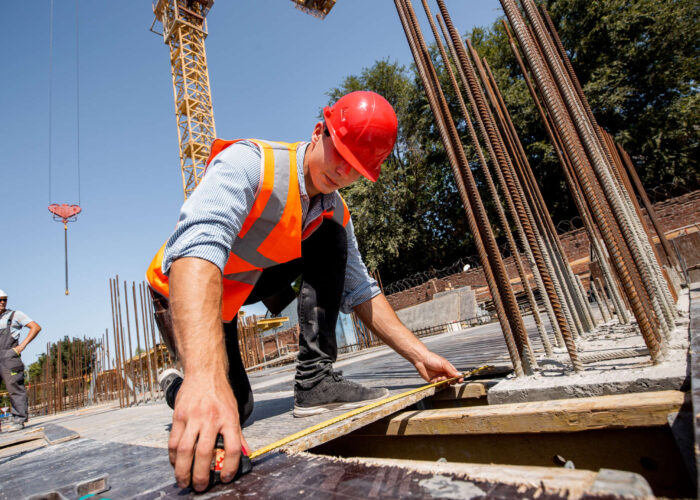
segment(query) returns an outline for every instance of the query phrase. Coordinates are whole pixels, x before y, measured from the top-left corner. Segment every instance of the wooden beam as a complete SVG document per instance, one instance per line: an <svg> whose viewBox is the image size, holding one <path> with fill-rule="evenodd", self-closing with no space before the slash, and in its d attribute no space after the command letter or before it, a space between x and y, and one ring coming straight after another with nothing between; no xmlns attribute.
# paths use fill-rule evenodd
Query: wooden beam
<svg viewBox="0 0 700 500"><path fill-rule="evenodd" d="M678 391L657 391L659 392L637 393L596 397L461 408L451 408L403 412L389 419L376 422L355 433L365 435L435 435L498 434L561 432L576 432L595 429L659 426L668 425L668 413L677 412L689 398L685 393Z"/></svg>
<svg viewBox="0 0 700 500"><path fill-rule="evenodd" d="M431 398L433 401L452 400L459 400L481 398L486 397L487 393L487 388L485 383L477 382L472 382L450 386L436 394Z"/></svg>
<svg viewBox="0 0 700 500"><path fill-rule="evenodd" d="M373 409L337 423L333 425L319 430L307 436L297 439L280 450L284 452L295 452L304 451L342 436L404 409L424 399L432 396L442 388L437 389L434 387L428 389L380 406Z"/></svg>

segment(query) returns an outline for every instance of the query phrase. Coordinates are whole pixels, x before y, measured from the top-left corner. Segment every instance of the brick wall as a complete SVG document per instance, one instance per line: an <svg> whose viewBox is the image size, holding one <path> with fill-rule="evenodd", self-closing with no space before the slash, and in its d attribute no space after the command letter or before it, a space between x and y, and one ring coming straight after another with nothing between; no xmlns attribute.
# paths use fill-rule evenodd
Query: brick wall
<svg viewBox="0 0 700 500"><path fill-rule="evenodd" d="M421 285L387 296L388 300L396 311L406 307L431 300L434 294L449 289L469 285L476 291L477 301L482 302L491 298L482 269L477 268L458 273L442 278L435 278ZM655 204L654 207L661 226L670 237L674 236L673 232L690 225L700 223L700 189L693 192ZM586 230L582 228L560 235L561 244L575 274L588 273L590 246ZM515 293L522 291L515 263L512 257L508 257L504 262ZM527 274L531 273L525 256L520 256ZM645 213L646 225L651 228L652 234L656 235L648 218ZM535 284L530 277L530 284Z"/></svg>
<svg viewBox="0 0 700 500"><path fill-rule="evenodd" d="M293 351L297 349L299 337L299 325L297 324L291 328L277 333L277 340L275 335L268 335L263 337L263 343L265 351L265 357L269 360L279 356L277 349L278 342L281 349L287 346Z"/></svg>

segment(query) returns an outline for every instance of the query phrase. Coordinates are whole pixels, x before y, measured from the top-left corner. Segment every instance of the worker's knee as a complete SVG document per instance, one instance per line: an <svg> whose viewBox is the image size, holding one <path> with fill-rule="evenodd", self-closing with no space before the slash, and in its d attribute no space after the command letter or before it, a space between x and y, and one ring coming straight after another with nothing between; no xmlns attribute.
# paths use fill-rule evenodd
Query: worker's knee
<svg viewBox="0 0 700 500"><path fill-rule="evenodd" d="M320 263L335 262L342 263L343 268L347 259L347 236L345 228L339 224L331 220L326 220L321 225L312 235L303 242L302 247L302 256L305 264L318 265Z"/></svg>

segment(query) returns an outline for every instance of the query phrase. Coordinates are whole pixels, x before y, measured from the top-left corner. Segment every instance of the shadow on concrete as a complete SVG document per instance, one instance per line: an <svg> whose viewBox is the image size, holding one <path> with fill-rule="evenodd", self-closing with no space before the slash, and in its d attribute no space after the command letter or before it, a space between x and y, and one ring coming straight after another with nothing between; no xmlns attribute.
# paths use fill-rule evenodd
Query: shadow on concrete
<svg viewBox="0 0 700 500"><path fill-rule="evenodd" d="M265 419L283 414L288 413L293 409L294 404L293 397L284 397L259 401L255 401L254 408L252 415L246 423L244 427L247 427L256 421Z"/></svg>

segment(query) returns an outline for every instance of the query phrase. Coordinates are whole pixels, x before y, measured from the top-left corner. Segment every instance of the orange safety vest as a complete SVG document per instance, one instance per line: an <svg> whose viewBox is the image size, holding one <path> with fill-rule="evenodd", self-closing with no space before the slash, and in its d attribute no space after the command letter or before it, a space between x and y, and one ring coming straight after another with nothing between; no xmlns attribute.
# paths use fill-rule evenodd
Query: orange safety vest
<svg viewBox="0 0 700 500"><path fill-rule="evenodd" d="M262 151L263 178L251 210L247 216L232 246L223 274L222 320L230 321L235 317L254 287L263 269L290 261L301 257L301 241L311 235L325 219L331 219L345 227L351 218L345 201L336 190L335 208L342 206L342 210L327 210L308 224L307 229L302 232L302 215L296 156L299 143L294 144L248 139ZM165 243L153 259L146 273L146 277L151 287L165 297L169 296L168 276L161 271L165 247ZM207 167L215 156L233 144L242 140L226 141L216 139L212 145Z"/></svg>

